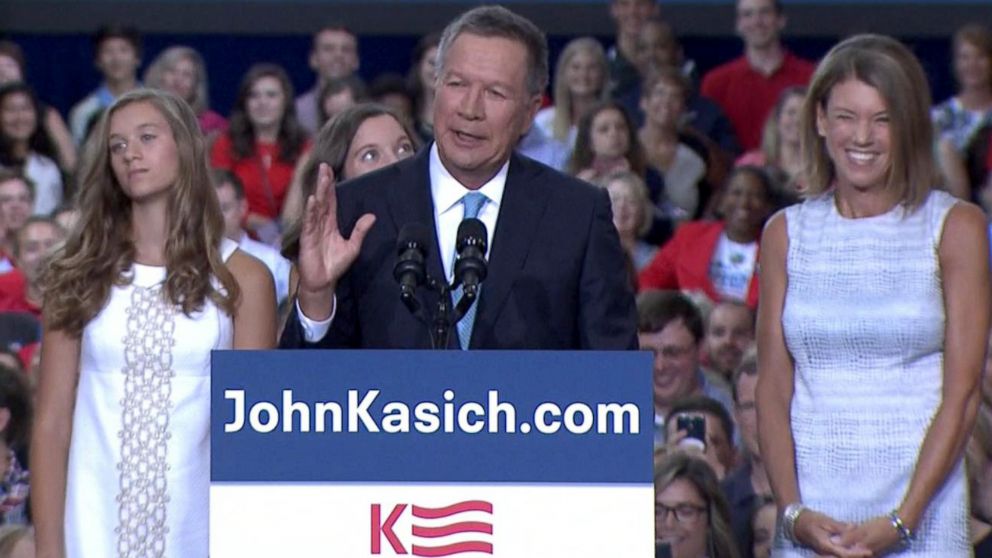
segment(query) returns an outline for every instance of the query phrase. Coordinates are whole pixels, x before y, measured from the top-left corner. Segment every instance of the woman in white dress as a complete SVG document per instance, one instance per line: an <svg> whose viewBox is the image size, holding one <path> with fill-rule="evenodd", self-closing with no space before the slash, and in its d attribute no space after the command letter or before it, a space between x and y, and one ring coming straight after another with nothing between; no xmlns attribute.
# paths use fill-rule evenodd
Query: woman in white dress
<svg viewBox="0 0 992 558"><path fill-rule="evenodd" d="M275 341L275 300L272 278L263 264L236 249L236 244L223 238L223 223L206 164L203 137L190 107L170 93L139 89L120 98L100 121L94 153L81 176L80 226L55 255L45 275L44 326L36 424L32 440L33 509L40 557L202 557L207 555L209 447L210 350L272 348Z"/></svg>
<svg viewBox="0 0 992 558"><path fill-rule="evenodd" d="M989 323L990 294L986 219L977 207L934 189L937 177L932 150L927 80L916 58L897 40L874 35L857 35L830 50L815 73L802 112L808 199L773 216L762 238L758 330L759 380L757 398L760 445L783 521L772 556L900 556L948 558L972 556L968 536L967 491L961 455L975 419Z"/></svg>

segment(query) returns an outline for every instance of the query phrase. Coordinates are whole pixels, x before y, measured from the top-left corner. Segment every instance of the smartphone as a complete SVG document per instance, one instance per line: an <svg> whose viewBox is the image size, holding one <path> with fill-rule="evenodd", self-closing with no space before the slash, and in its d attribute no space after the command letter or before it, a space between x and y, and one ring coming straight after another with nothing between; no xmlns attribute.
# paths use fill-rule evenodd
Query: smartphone
<svg viewBox="0 0 992 558"><path fill-rule="evenodd" d="M655 558L672 558L672 552L670 543L664 542L656 542L655 554Z"/></svg>
<svg viewBox="0 0 992 558"><path fill-rule="evenodd" d="M682 414L677 417L677 430L683 430L687 433L686 438L681 442L690 445L694 445L703 451L706 445L705 420L704 416Z"/></svg>

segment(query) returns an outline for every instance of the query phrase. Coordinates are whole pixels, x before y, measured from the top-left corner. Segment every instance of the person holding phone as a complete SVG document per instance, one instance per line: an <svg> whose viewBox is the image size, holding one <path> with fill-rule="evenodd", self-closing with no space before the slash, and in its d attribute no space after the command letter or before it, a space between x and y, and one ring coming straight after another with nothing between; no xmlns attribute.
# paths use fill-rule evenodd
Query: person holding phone
<svg viewBox="0 0 992 558"><path fill-rule="evenodd" d="M737 456L734 444L734 424L731 416L722 404L714 399L704 396L698 395L682 399L674 403L666 419L666 445L672 449L681 449L699 455L712 467L718 478L722 480L736 465Z"/></svg>
<svg viewBox="0 0 992 558"><path fill-rule="evenodd" d="M698 309L685 295L672 291L649 291L640 294L637 299L638 325L638 339L640 349L653 351L653 396L655 412L655 447L665 445L668 437L666 427L667 417L673 416L674 405L689 396L703 395L718 402L729 413L733 406L730 390L720 378L703 371L699 364L700 344L703 334L703 319ZM732 432L727 438L732 439Z"/></svg>
<svg viewBox="0 0 992 558"><path fill-rule="evenodd" d="M772 557L805 557L817 554L843 558L882 555L946 558L972 556L968 537L967 488L962 456L979 404L990 309L987 221L980 209L933 188L940 183L933 157L927 79L918 61L902 43L879 35L857 35L837 44L818 66L803 107L802 128L807 185L806 200L773 216L762 235L758 347L759 380L757 402L760 450L782 518Z"/></svg>

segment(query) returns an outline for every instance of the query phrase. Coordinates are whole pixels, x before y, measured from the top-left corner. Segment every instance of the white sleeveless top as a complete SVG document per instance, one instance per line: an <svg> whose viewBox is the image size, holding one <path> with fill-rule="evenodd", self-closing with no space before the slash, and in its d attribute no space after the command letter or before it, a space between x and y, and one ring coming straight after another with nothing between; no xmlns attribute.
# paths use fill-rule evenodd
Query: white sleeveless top
<svg viewBox="0 0 992 558"><path fill-rule="evenodd" d="M795 389L791 412L799 489L804 504L842 521L859 522L894 510L905 496L921 444L941 399L945 318L938 249L945 219L956 199L944 192L932 191L920 209L910 212L899 205L883 215L851 220L839 214L832 191L786 209L788 239L786 296L782 320L787 347L795 361ZM911 549L896 555L947 558L971 555L967 524L967 494L963 465L959 463L927 509ZM779 536L774 556L813 556L812 552L795 549Z"/></svg>
<svg viewBox="0 0 992 558"><path fill-rule="evenodd" d="M113 288L104 309L86 325L82 335L79 373L68 467L65 525L67 557L135 558L182 557L206 557L208 550L209 429L210 407L210 351L233 347L233 320L208 300L202 311L188 317L161 297L166 268L134 264L132 284ZM238 244L225 238L220 251L225 262L232 255Z"/></svg>

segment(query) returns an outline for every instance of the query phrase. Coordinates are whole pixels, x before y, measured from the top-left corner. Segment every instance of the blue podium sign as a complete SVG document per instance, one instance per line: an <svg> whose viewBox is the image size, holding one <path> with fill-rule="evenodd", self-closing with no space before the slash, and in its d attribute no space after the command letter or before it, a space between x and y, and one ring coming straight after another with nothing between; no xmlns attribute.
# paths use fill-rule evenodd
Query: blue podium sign
<svg viewBox="0 0 992 558"><path fill-rule="evenodd" d="M211 556L378 556L382 555L548 557L651 556L653 536L652 443L653 413L650 355L631 352L383 351L213 352L212 375Z"/></svg>

